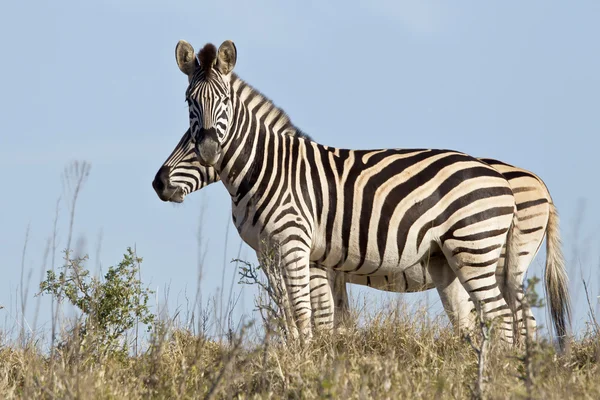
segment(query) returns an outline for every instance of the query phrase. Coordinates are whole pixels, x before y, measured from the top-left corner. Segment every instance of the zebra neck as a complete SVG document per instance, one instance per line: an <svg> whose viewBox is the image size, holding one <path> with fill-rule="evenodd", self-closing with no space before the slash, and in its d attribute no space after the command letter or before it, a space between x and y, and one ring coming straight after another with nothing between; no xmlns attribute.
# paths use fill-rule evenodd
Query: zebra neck
<svg viewBox="0 0 600 400"><path fill-rule="evenodd" d="M235 133L239 135L256 133L243 128L259 128L261 134L277 134L302 137L306 136L296 127L292 123L286 112L281 108L275 105L269 98L234 74L231 79L232 91L236 96L239 103L236 109L236 114L235 119L242 116L250 117L250 125L245 127L241 126Z"/></svg>
<svg viewBox="0 0 600 400"><path fill-rule="evenodd" d="M230 193L234 202L252 191L254 195L258 189L260 193L259 180L267 173L273 173L276 167L274 159L282 159L291 147L297 147L309 138L292 124L286 113L265 96L235 75L231 79L234 112L231 118L228 140L223 145L223 155L218 167L220 177Z"/></svg>

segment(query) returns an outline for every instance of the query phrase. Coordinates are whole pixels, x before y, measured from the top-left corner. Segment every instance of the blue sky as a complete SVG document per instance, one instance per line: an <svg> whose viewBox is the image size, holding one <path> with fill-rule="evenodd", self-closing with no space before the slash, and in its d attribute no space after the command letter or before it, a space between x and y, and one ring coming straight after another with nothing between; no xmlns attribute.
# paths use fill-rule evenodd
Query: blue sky
<svg viewBox="0 0 600 400"><path fill-rule="evenodd" d="M4 54L0 69L0 166L4 169L0 206L0 247L3 278L0 282L1 328L10 330L18 313L15 304L20 277L21 256L28 224L30 229L25 261L26 274L32 269L28 319L32 319L35 300L31 296L39 280L46 240L51 235L57 198L64 194L60 174L71 160L87 160L93 167L78 204L74 235L91 258L89 266L106 268L117 262L127 246L135 245L143 260L143 281L158 289L161 303L168 285L170 312L186 308L186 295L193 300L197 280L199 227L206 250L201 288L204 301L222 286L223 273L227 293L235 269L228 260L237 257L241 242L230 220L230 201L220 183L188 198L181 207L160 202L150 185L155 173L188 126L184 97L187 81L175 65L174 48L180 38L199 48L207 42L235 41L238 51L237 73L286 110L295 123L320 143L344 148L423 147L456 149L476 156L496 158L534 171L546 181L561 215L566 254L569 260L577 327L582 328L587 315L580 277L589 278L595 303L599 287L600 212L594 206L600 193L597 183L600 112L600 54L598 50L600 3L596 1L460 2L371 0L282 2L278 1L178 2L113 0L89 2L67 1L55 2L27 1L3 3L0 15L0 45ZM233 289L241 293L236 316L252 310L253 292L236 284ZM68 228L67 202L62 201L59 216L59 248L65 247ZM379 300L391 296L353 286L353 294ZM543 251L537 258L531 273L542 276ZM435 313L441 310L436 292L428 295ZM241 257L254 262L252 250L242 245ZM39 325L48 319L47 303L44 299ZM404 295L410 302L423 299L424 295ZM538 321L547 325L544 315L538 313Z"/></svg>

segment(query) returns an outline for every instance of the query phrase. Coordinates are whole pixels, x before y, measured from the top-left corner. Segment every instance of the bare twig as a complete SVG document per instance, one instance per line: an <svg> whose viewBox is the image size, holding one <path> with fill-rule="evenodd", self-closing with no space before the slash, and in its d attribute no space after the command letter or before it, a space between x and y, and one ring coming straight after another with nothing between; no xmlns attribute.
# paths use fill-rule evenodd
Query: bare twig
<svg viewBox="0 0 600 400"><path fill-rule="evenodd" d="M225 376L229 370L232 364L234 363L242 348L243 340L246 329L252 324L248 324L242 328L239 334L235 339L233 348L229 352L226 359L224 364L219 374L213 383L205 399L210 400L215 399Z"/></svg>
<svg viewBox="0 0 600 400"><path fill-rule="evenodd" d="M530 336L531 332L526 317L526 313L531 309L527 294L529 294L526 291L525 294L521 300L522 316L525 329L525 354L523 358L523 361L525 365L525 374L524 378L528 399L531 399L533 395L534 381L534 372L533 361L534 353L533 344Z"/></svg>
<svg viewBox="0 0 600 400"><path fill-rule="evenodd" d="M585 293L588 306L588 310L593 324L593 328L596 335L600 335L600 326L597 321L594 311L594 309L591 303L588 287L586 282L583 278L582 281L584 288Z"/></svg>
<svg viewBox="0 0 600 400"><path fill-rule="evenodd" d="M198 319L197 333L203 336L206 335L206 331L208 320L207 312L205 310L202 306L203 305L201 285L203 276L203 267L207 252L208 241L204 243L203 229L204 223L203 224L205 208L203 205L200 210L197 237L198 260L197 269L197 288L194 303L194 310L197 309L198 315L197 319Z"/></svg>
<svg viewBox="0 0 600 400"><path fill-rule="evenodd" d="M59 320L58 316L59 310L59 302L55 300L54 295L51 298L51 309L52 317L51 326L50 359L50 371L54 371L55 355L55 346L57 326ZM53 224L53 228L51 249L51 271L55 273L56 252L58 244L57 242L58 234L58 229L57 231L60 207L60 197L56 201L55 215ZM53 391L56 383L56 378L54 374L52 374L52 378L50 384L50 390Z"/></svg>
<svg viewBox="0 0 600 400"><path fill-rule="evenodd" d="M221 296L220 301L219 318L219 322L221 329L220 335L222 335L225 324L223 322L223 299L224 295L225 275L226 266L227 262L226 262L228 246L229 227L230 225L229 219L229 215L227 215L226 229L224 246L223 261L223 265L221 281L220 292Z"/></svg>
<svg viewBox="0 0 600 400"><path fill-rule="evenodd" d="M68 167L66 167L63 176L63 180L66 190L69 190L73 184L72 193L72 200L70 214L68 237L66 249L70 249L73 231L75 215L76 205L80 192L89 175L91 165L85 161L81 162L75 161Z"/></svg>
<svg viewBox="0 0 600 400"><path fill-rule="evenodd" d="M531 329L529 317L533 315L531 311L532 307L544 307L543 301L538 295L535 289L535 285L540 281L537 277L533 277L527 280L527 287L522 283L517 299L521 308L521 320L523 321L525 334L525 352L523 356L517 358L524 366L524 372L519 377L525 384L528 399L532 399L534 395L534 391L536 383L536 359L539 352L539 348L533 340L535 332L532 332ZM522 331L519 329L519 336Z"/></svg>
<svg viewBox="0 0 600 400"><path fill-rule="evenodd" d="M246 261L237 259L232 260L241 264L239 271L241 277L240 283L253 285L257 285L259 289L259 294L256 302L256 306L267 329L273 329L273 324L276 330L283 334L284 338L288 338L292 331L291 329L295 326L291 311L286 287L284 279L284 270L282 266L280 253L278 244L265 242L263 249L259 255L259 266L255 267L250 263ZM263 271L266 280L260 279L258 271L259 269Z"/></svg>
<svg viewBox="0 0 600 400"><path fill-rule="evenodd" d="M43 281L48 262L48 258L50 253L51 242L49 238L47 241L40 272L40 277L39 282ZM36 331L39 314L40 305L41 301L41 298L38 298L36 305L35 313L34 315L33 330Z"/></svg>
<svg viewBox="0 0 600 400"><path fill-rule="evenodd" d="M29 237L30 229L30 225L28 224L25 235L24 246L23 245L21 264L20 286L21 302L21 326L20 337L23 348L25 345L25 326L27 325L31 333L33 333L26 320L25 315L27 300L28 290L29 284L26 289L24 285L25 263L25 259ZM28 282L30 281L31 275L31 270L28 275Z"/></svg>
<svg viewBox="0 0 600 400"><path fill-rule="evenodd" d="M478 372L477 379L475 383L475 388L473 391L473 395L475 399L482 400L485 398L485 385L486 381L485 374L485 368L487 360L487 354L489 349L490 339L490 333L493 328L494 322L493 320L488 323L484 318L483 311L483 303L478 308L478 318L481 341L480 347L475 346L470 334L466 335L466 339L478 356Z"/></svg>

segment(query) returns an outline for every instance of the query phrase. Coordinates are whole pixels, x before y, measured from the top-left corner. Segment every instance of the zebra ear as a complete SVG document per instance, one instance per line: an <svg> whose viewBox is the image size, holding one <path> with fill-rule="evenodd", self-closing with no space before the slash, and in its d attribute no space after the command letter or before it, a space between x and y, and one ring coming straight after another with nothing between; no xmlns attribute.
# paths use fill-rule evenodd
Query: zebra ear
<svg viewBox="0 0 600 400"><path fill-rule="evenodd" d="M190 44L184 40L180 40L177 44L175 51L176 58L177 64L180 70L185 74L189 76L193 74L197 66L196 63L196 59L194 49L191 44Z"/></svg>
<svg viewBox="0 0 600 400"><path fill-rule="evenodd" d="M235 46L233 42L229 40L225 40L218 49L217 65L216 65L218 69L222 74L227 75L231 73L235 66L237 58L237 51Z"/></svg>

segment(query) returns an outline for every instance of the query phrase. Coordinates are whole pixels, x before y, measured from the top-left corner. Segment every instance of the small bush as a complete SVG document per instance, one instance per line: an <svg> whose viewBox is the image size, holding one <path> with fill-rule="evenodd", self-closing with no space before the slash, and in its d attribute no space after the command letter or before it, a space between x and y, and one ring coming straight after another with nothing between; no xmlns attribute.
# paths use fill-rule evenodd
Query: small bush
<svg viewBox="0 0 600 400"><path fill-rule="evenodd" d="M85 265L88 260L87 256L71 258L69 250L65 251L65 264L62 271L58 275L52 270L47 271L46 278L40 285L40 293L52 295L60 303L66 300L81 311L82 321L75 326L81 339L89 339L87 343L94 343L95 349L105 353L117 350L126 351L128 346L122 339L127 332L134 327L137 321L147 325L147 329L151 330L154 319L154 315L149 311L148 304L149 297L153 292L147 288L143 288L138 276L142 259L129 247L117 266L111 266L102 279L92 275Z"/></svg>

